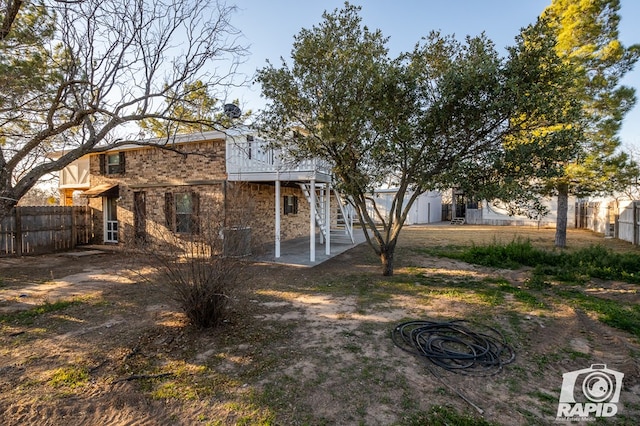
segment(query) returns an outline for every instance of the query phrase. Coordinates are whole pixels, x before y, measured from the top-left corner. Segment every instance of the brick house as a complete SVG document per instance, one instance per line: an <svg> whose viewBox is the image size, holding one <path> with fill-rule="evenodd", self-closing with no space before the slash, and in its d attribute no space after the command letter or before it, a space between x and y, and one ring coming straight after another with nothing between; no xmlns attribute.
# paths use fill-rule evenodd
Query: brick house
<svg viewBox="0 0 640 426"><path fill-rule="evenodd" d="M330 168L318 161L291 162L280 152L268 147L266 142L247 132L237 131L223 133L214 131L179 136L164 148L149 145L160 140L150 140L104 152L87 155L75 161L60 172L59 185L61 204L71 206L76 198L86 199L94 214L94 243L133 245L138 240L148 238L158 231L176 234L197 234L202 221L220 221L226 230L241 228L251 234L251 239L258 242L272 241L276 258L280 257L280 241L307 236L310 241L310 260L315 261L315 241L317 237L330 252L331 242L353 242L352 213L331 186ZM216 211L216 217L205 213L206 205L224 206ZM250 210L250 223L239 223L238 219Z"/></svg>

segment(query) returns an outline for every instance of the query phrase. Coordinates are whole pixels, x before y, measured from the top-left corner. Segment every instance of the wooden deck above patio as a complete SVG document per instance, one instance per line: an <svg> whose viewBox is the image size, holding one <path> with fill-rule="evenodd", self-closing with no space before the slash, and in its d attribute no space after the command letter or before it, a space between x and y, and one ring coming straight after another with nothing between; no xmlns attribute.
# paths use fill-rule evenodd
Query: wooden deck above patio
<svg viewBox="0 0 640 426"><path fill-rule="evenodd" d="M327 162L317 159L311 159L296 161L286 155L283 151L270 147L266 141L251 137L245 138L228 138L226 145L226 168L228 179L232 181L277 181L306 182L315 181L319 183L331 183L331 167Z"/></svg>

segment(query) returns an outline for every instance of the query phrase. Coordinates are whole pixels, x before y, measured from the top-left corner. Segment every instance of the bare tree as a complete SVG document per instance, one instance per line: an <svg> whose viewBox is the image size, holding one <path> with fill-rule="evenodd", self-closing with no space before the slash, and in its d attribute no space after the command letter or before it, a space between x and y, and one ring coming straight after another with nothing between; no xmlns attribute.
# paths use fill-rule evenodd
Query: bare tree
<svg viewBox="0 0 640 426"><path fill-rule="evenodd" d="M43 185L35 185L22 197L19 203L19 206L40 206L57 205L59 201L59 193L55 187Z"/></svg>
<svg viewBox="0 0 640 426"><path fill-rule="evenodd" d="M230 18L235 9L217 1L203 0L85 0L77 2L53 2L43 7L56 12L47 16L57 20L55 33L39 47L46 59L46 67L42 67L43 79L41 86L24 88L9 104L0 105L0 216L7 213L40 178L60 169L87 153L102 151L124 144L136 142L139 130L135 123L151 118L174 120L169 113L174 105L185 100L194 81L199 80L219 99L224 99L226 90L236 84L237 68L246 52L240 41L240 32L230 24ZM53 150L64 154L54 158L49 156ZM216 123L205 123L210 127L221 127ZM171 143L168 137L162 143Z"/></svg>

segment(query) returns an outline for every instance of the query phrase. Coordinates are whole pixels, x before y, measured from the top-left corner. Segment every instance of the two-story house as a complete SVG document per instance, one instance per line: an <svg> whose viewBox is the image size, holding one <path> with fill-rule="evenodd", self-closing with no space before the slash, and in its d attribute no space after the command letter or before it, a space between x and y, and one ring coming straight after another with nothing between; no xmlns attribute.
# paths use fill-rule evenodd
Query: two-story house
<svg viewBox="0 0 640 426"><path fill-rule="evenodd" d="M123 146L101 153L89 154L77 160L61 171L59 185L61 204L70 205L77 196L87 199L94 213L94 238L96 243L132 244L137 240L146 239L160 228L165 232L180 234L198 233L198 220L221 220L229 230L238 225L234 220L243 206L229 198L241 193L244 199L251 200L251 224L242 223L245 232L251 232L254 239L272 241L276 259L281 255L280 241L309 236L309 261L315 261L316 238L324 243L328 255L332 243L353 243L352 212L337 193L332 189L330 167L324 162L313 160L294 162L254 135L243 131L213 132L179 135L167 145L165 140L147 140L142 143ZM202 213L203 206L213 201L225 206L236 205L217 218L205 217ZM153 146L156 142L164 147Z"/></svg>

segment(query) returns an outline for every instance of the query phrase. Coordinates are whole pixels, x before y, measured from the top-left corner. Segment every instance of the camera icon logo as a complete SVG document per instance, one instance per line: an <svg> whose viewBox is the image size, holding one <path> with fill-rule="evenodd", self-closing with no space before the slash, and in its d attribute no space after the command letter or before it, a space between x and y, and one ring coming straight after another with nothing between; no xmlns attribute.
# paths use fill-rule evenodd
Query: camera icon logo
<svg viewBox="0 0 640 426"><path fill-rule="evenodd" d="M605 364L594 364L588 368L564 373L559 401L557 417L569 419L593 417L613 417L617 412L617 406L622 388L623 373L607 368Z"/></svg>

